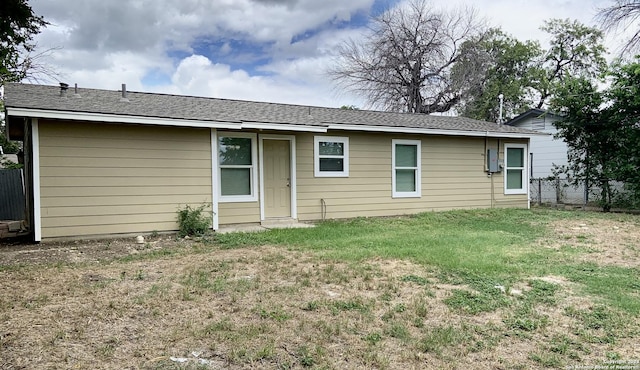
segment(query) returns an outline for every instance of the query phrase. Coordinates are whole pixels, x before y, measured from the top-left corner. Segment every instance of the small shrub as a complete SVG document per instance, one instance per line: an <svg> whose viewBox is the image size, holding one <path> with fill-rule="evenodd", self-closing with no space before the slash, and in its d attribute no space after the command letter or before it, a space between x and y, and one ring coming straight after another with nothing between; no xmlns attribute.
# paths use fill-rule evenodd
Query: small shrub
<svg viewBox="0 0 640 370"><path fill-rule="evenodd" d="M182 237L189 235L203 235L210 229L212 220L209 214L204 210L210 206L206 203L194 208L187 204L184 208L178 210L177 215L179 227L179 235Z"/></svg>

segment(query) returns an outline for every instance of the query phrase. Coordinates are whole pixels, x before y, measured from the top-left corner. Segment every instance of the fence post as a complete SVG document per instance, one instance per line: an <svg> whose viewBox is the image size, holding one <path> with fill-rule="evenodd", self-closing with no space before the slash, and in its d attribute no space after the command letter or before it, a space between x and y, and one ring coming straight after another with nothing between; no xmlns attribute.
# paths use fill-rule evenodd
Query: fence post
<svg viewBox="0 0 640 370"><path fill-rule="evenodd" d="M540 178L538 178L538 205L541 206L542 204L542 179Z"/></svg>

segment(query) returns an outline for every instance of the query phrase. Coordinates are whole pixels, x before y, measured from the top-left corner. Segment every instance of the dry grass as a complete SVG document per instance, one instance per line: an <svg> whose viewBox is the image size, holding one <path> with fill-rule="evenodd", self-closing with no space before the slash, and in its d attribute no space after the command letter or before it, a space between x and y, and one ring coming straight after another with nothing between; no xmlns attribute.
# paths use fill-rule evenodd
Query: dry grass
<svg viewBox="0 0 640 370"><path fill-rule="evenodd" d="M581 221L558 221L550 225L558 236L553 246L557 247L568 246L580 249L588 253L582 259L586 261L593 261L599 264L635 268L640 267L640 246L637 241L640 236L640 224L629 222L622 222L618 220L599 219L595 220L586 219Z"/></svg>
<svg viewBox="0 0 640 370"><path fill-rule="evenodd" d="M581 294L563 276L541 276L520 281L508 288L523 290L521 297L507 294L488 295L496 302L475 302L483 296L469 285L449 282L436 270L404 260L372 259L357 263L327 259L316 253L266 246L228 250L164 237L142 247L125 240L43 245L26 252L22 246L6 247L0 254L0 368L114 368L123 369L273 368L488 369L562 368L567 365L597 365L606 361L639 359L638 318L606 309L595 298ZM554 248L594 249L577 257L598 263L637 266L635 250L640 232L635 224L615 229L608 221L591 220L585 230L571 221L553 222L555 233L547 244ZM491 309L472 311L489 303Z"/></svg>

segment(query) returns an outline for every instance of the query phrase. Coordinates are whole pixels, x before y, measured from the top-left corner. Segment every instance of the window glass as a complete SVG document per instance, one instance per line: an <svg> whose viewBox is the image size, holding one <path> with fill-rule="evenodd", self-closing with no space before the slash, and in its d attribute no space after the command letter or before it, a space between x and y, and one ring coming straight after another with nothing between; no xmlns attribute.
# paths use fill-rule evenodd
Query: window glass
<svg viewBox="0 0 640 370"><path fill-rule="evenodd" d="M314 177L349 177L349 137L314 136Z"/></svg>
<svg viewBox="0 0 640 370"><path fill-rule="evenodd" d="M335 155L340 156L344 155L344 144L340 142L322 142L322 140L319 144L319 154L322 155Z"/></svg>
<svg viewBox="0 0 640 370"><path fill-rule="evenodd" d="M421 144L419 140L406 140L394 139L392 142L393 153L392 174L393 179L392 192L392 197L421 197L421 173L420 162Z"/></svg>
<svg viewBox="0 0 640 370"><path fill-rule="evenodd" d="M398 169L396 172L396 192L416 192L416 170L409 170Z"/></svg>
<svg viewBox="0 0 640 370"><path fill-rule="evenodd" d="M320 158L319 161L320 171L325 172L338 172L343 171L344 167L344 162L342 158Z"/></svg>
<svg viewBox="0 0 640 370"><path fill-rule="evenodd" d="M397 144L395 148L396 148L395 165L398 167L417 167L417 145L409 145Z"/></svg>
<svg viewBox="0 0 640 370"><path fill-rule="evenodd" d="M244 195L251 195L251 168L221 168L221 195L225 196Z"/></svg>
<svg viewBox="0 0 640 370"><path fill-rule="evenodd" d="M522 177L522 171L524 170L511 169L507 169L506 174L506 183L507 189L521 189L523 188Z"/></svg>
<svg viewBox="0 0 640 370"><path fill-rule="evenodd" d="M524 150L521 148L507 148L507 167L524 167Z"/></svg>
<svg viewBox="0 0 640 370"><path fill-rule="evenodd" d="M527 152L526 145L522 144L509 144L505 144L505 157L504 180L504 184L505 194L524 194L528 191L527 176L527 159L525 156Z"/></svg>
<svg viewBox="0 0 640 370"><path fill-rule="evenodd" d="M255 137L249 136L245 134L234 134L235 136L219 136L218 141L219 190L222 202L236 202L257 201L256 197L257 191L255 182L256 172L256 168Z"/></svg>
<svg viewBox="0 0 640 370"><path fill-rule="evenodd" d="M252 160L251 143L251 138L221 137L219 140L219 161L220 165L251 165Z"/></svg>

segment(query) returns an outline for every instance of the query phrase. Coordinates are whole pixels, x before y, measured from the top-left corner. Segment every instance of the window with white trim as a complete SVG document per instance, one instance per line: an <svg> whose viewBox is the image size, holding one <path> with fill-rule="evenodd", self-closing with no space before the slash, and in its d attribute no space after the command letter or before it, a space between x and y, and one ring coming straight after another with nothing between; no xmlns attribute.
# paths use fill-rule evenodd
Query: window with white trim
<svg viewBox="0 0 640 370"><path fill-rule="evenodd" d="M392 139L392 195L394 198L407 197L421 197L421 140L406 140Z"/></svg>
<svg viewBox="0 0 640 370"><path fill-rule="evenodd" d="M528 190L527 171L527 146L524 144L505 144L504 151L505 158L504 161L505 166L504 171L504 181L505 185L504 194L527 194Z"/></svg>
<svg viewBox="0 0 640 370"><path fill-rule="evenodd" d="M257 157L256 134L235 133L231 134L221 133L218 139L217 147L218 145L219 189L221 202L248 202L257 200L257 186L256 182L257 174Z"/></svg>
<svg viewBox="0 0 640 370"><path fill-rule="evenodd" d="M349 137L344 137L314 136L314 173L315 177L349 177Z"/></svg>

